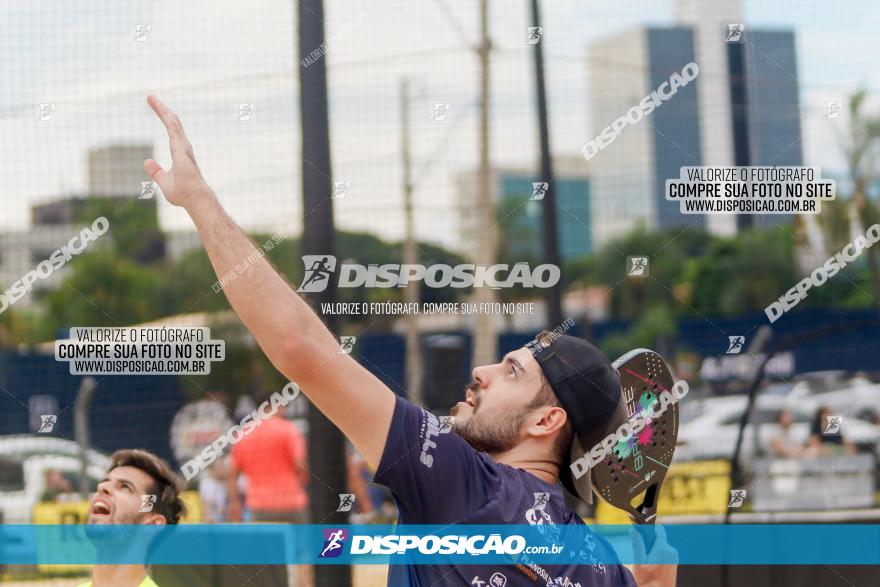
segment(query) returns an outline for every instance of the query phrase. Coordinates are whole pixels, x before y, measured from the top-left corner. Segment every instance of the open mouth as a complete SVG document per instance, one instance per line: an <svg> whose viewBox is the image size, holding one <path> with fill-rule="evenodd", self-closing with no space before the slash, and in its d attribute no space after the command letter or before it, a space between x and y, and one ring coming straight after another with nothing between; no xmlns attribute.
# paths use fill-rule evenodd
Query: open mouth
<svg viewBox="0 0 880 587"><path fill-rule="evenodd" d="M96 500L92 505L90 512L91 515L100 516L109 516L111 513L111 509L110 505L106 502L102 500Z"/></svg>

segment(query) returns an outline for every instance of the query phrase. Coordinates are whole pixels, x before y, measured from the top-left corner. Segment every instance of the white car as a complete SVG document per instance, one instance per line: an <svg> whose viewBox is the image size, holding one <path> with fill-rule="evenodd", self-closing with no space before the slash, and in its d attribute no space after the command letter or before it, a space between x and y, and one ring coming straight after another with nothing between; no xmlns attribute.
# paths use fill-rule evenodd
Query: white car
<svg viewBox="0 0 880 587"><path fill-rule="evenodd" d="M740 421L747 404L747 396L740 395L702 399L683 403L675 459L681 461L721 458L728 459L732 458L738 434ZM746 464L757 456L770 456L773 439L781 434L776 420L781 409L786 409L792 414L791 441L805 445L809 439L812 422L820 405L813 396L795 401L789 394L785 396L773 395L757 397L749 423L745 428L741 453L741 463ZM876 451L880 444L880 428L853 417L844 419L843 433L844 437L860 448Z"/></svg>
<svg viewBox="0 0 880 587"><path fill-rule="evenodd" d="M828 406L833 413L843 415L845 424L849 417L872 422L880 413L880 385L873 383L862 377L854 377L832 391L810 395L809 400L821 406Z"/></svg>
<svg viewBox="0 0 880 587"><path fill-rule="evenodd" d="M40 501L45 489L45 475L48 470L58 471L71 482L74 490L78 489L81 466L80 450L78 445L69 439L35 435L20 435L0 436L0 511L4 524L31 524L33 508ZM91 491L103 477L110 463L109 457L94 450L88 450L86 471ZM84 500L89 496L78 496Z"/></svg>

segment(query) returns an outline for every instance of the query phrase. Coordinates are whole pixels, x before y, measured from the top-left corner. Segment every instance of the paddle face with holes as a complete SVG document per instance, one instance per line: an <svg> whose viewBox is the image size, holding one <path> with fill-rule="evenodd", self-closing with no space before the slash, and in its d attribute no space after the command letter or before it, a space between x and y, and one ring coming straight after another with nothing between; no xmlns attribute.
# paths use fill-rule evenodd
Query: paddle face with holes
<svg viewBox="0 0 880 587"><path fill-rule="evenodd" d="M594 466L591 471L593 487L597 494L610 504L628 512L636 524L654 523L660 487L671 463L677 438L679 416L677 402L669 402L663 414L648 420L644 427L625 441L618 440L602 461ZM632 422L638 417L647 415L649 409L659 411L661 393L668 392L671 396L674 382L670 370L660 355L647 349L636 349L617 359L612 365L619 371L622 392L621 405L622 409L611 427L615 429L628 419Z"/></svg>

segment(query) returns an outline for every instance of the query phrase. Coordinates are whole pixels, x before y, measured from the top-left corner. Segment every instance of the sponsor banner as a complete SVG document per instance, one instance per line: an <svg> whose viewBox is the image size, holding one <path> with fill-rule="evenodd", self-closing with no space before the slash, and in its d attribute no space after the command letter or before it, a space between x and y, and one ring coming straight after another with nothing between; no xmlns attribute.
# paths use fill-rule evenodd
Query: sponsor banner
<svg viewBox="0 0 880 587"><path fill-rule="evenodd" d="M730 480L730 461L718 460L672 463L660 491L657 512L661 519L671 516L688 515L714 515L726 513L729 500ZM608 525L628 523L628 515L624 511L614 507L603 501L598 501L595 518L597 524Z"/></svg>
<svg viewBox="0 0 880 587"><path fill-rule="evenodd" d="M14 541L34 548L0 549L0 564L94 564L98 555L102 564L311 564L486 564L513 565L527 558L532 564L581 564L585 545L592 545L593 564L638 564L627 535L631 526L560 526L560 533L553 536L562 552L538 551L550 545L535 527L524 525L403 526L367 525L332 526L265 524L150 526L101 525L12 525L0 526L0 544ZM880 565L880 528L873 524L748 524L722 525L690 524L664 526L669 544L677 550L681 564L733 564L764 565L845 564ZM598 539L614 548L598 547Z"/></svg>

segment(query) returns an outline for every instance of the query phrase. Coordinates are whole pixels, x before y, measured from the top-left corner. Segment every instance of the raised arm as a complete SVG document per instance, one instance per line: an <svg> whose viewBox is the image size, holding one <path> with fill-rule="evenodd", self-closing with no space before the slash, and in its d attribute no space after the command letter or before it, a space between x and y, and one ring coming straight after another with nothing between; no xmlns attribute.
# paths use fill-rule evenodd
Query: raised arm
<svg viewBox="0 0 880 587"><path fill-rule="evenodd" d="M339 352L339 343L307 304L264 257L255 255L258 259L225 285L224 291L234 310L251 332L268 358L281 373L297 383L312 403L350 439L371 466L376 467L381 459L395 404L393 392L349 355ZM187 210L199 232L218 279L236 272L236 268L257 249L224 210L213 191L204 180L195 160L192 147L185 135L180 118L152 94L147 101L165 126L169 136L172 166L166 171L152 159L144 161L144 169L158 185L168 201Z"/></svg>

